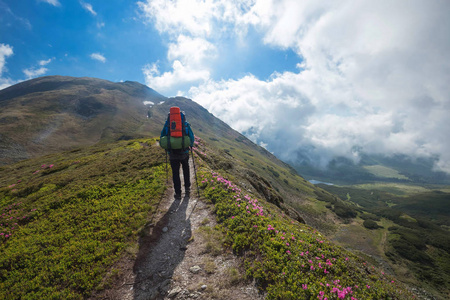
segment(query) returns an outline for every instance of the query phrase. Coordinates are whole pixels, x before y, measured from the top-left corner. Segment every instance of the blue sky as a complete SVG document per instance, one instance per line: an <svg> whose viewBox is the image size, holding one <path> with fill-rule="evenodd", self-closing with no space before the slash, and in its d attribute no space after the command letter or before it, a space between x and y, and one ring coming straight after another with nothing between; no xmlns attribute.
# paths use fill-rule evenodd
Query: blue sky
<svg viewBox="0 0 450 300"><path fill-rule="evenodd" d="M299 157L308 157L322 167L335 156L345 156L358 162L361 152L390 155L400 153L416 157L439 157L435 169L450 172L450 84L450 0L414 0L406 1L376 0L170 0L112 1L86 0L0 0L0 89L30 78L49 75L88 76L114 81L131 80L145 84L166 96L182 95L193 99L234 128L286 161L294 161Z"/></svg>
<svg viewBox="0 0 450 300"><path fill-rule="evenodd" d="M97 77L113 81L130 80L146 83L142 68L146 65L158 62L161 73L171 69L171 63L167 58L167 52L171 39L166 34L158 32L135 1L116 0L107 3L103 1L23 0L0 0L0 43L9 45L15 53L7 58L2 76L8 78L13 82L43 75L60 75ZM237 45L238 41L229 37L224 37L217 41L220 49L215 60L216 66L211 73L211 78L218 80L222 79L237 78L250 72L261 79L266 79L275 71L293 70L301 59L295 52L266 46L262 42L257 32L249 33L246 45ZM173 96L177 91L166 90L168 96Z"/></svg>
<svg viewBox="0 0 450 300"><path fill-rule="evenodd" d="M151 26L144 25L135 2L127 1L113 1L113 5L107 4L103 1L90 1L90 10L87 2L73 1L50 2L42 1L10 1L0 0L0 11L2 15L0 31L1 43L13 46L14 55L7 59L6 70L2 76L9 77L14 81L27 78L23 70L46 68L45 75L91 76L115 81L130 80L144 82L144 77L141 70L144 65L151 62L155 59L164 59L166 48L164 42ZM38 62L52 60L44 66L40 66Z"/></svg>

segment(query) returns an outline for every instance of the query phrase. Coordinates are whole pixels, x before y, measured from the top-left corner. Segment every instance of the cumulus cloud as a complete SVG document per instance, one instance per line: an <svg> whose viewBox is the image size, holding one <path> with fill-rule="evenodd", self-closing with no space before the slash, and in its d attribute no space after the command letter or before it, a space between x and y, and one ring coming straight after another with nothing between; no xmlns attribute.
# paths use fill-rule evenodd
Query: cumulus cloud
<svg viewBox="0 0 450 300"><path fill-rule="evenodd" d="M450 173L450 139L446 136L450 129L450 84L450 61L447 56L450 51L450 2L413 0L407 2L346 0L337 2L332 0L310 1L275 0L239 2L225 1L154 1L140 2L140 7L161 33L167 33L172 37L181 31L188 38L201 38L217 49L220 42L216 37L233 27L234 33L246 34L248 28L253 28L261 34L262 40L267 46L295 51L303 61L296 72L273 73L271 77L261 80L250 74L239 79L213 80L207 76L212 64L200 59L194 70L203 74L200 81L190 89L188 95L235 128L284 159L295 160L300 148L302 155L324 165L334 156L342 155L358 161L359 152L388 154L401 153L413 156L439 156L438 168ZM181 76L173 76L187 67L187 59L183 64L182 48L175 48L169 50L168 59L173 61L173 71L152 77L164 81L165 86L173 85ZM196 7L198 11L189 9Z"/></svg>
<svg viewBox="0 0 450 300"><path fill-rule="evenodd" d="M6 69L5 64L6 66L6 58L12 55L13 55L13 47L7 44L0 44L0 90L5 88L13 84L14 83L11 79L3 77L3 73Z"/></svg>
<svg viewBox="0 0 450 300"><path fill-rule="evenodd" d="M13 55L13 47L9 46L11 45L4 44L0 44L0 76L2 76L4 69L5 71L6 58L12 55Z"/></svg>
<svg viewBox="0 0 450 300"><path fill-rule="evenodd" d="M83 8L94 16L98 15L97 14L96 10L95 12L92 5L92 4L86 2L80 1L80 3Z"/></svg>
<svg viewBox="0 0 450 300"><path fill-rule="evenodd" d="M214 16L216 15L216 8L215 1L202 1L198 0L178 1L180 0L172 1L157 0L155 1L137 2L139 6L144 13L146 17L154 21L157 29L161 32L168 32L172 34L178 35L179 32L192 34L196 36L203 35L207 35L211 34Z"/></svg>
<svg viewBox="0 0 450 300"><path fill-rule="evenodd" d="M47 68L43 67L39 68L34 68L24 69L23 72L26 76L27 79L31 79L36 77L44 75L48 70Z"/></svg>
<svg viewBox="0 0 450 300"><path fill-rule="evenodd" d="M169 34L169 47L167 57L168 64L172 68L161 73L159 69L159 63L154 62L143 67L146 84L163 93L176 94L180 95L185 93L190 86L205 83L211 76L212 63L217 59L218 50L215 41L227 32L237 30L236 19L239 8L228 1L179 0L169 1L156 0L156 1L137 2L146 19L153 23L159 32Z"/></svg>
<svg viewBox="0 0 450 300"><path fill-rule="evenodd" d="M54 59L52 58L51 58L47 60L40 60L37 64L39 65L36 67L31 67L27 69L24 69L23 71L24 75L25 73L26 79L30 79L44 75L49 70L45 66L49 64Z"/></svg>
<svg viewBox="0 0 450 300"><path fill-rule="evenodd" d="M158 67L158 63L148 64L143 69L146 84L162 93L179 90L197 84L204 82L210 77L210 73L208 69L207 62L215 57L216 49L211 43L201 38L194 38L180 35L177 40L170 44L167 56L168 60L172 62L172 70L161 74Z"/></svg>
<svg viewBox="0 0 450 300"><path fill-rule="evenodd" d="M93 59L99 61L103 63L107 62L106 61L106 60L105 56L99 53L93 53L90 55L91 59Z"/></svg>

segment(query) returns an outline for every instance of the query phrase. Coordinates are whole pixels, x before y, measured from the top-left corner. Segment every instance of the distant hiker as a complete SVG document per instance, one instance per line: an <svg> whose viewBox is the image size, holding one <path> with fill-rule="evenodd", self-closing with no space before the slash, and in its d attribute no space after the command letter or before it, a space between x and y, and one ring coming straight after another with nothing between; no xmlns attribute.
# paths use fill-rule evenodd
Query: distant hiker
<svg viewBox="0 0 450 300"><path fill-rule="evenodd" d="M173 175L173 181L175 192L175 199L180 200L181 198L180 164L182 166L184 179L185 192L185 196L189 196L191 183L190 181L189 160L189 151L194 142L194 135L187 120L186 122L185 114L181 112L179 107L171 107L168 117L161 132L160 143L161 147L165 149L169 155L170 163Z"/></svg>

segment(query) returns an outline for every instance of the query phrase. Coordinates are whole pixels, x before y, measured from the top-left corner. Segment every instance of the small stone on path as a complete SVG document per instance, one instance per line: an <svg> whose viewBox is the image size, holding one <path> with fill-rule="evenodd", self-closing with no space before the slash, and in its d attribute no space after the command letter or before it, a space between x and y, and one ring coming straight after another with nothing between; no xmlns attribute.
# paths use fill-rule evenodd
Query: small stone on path
<svg viewBox="0 0 450 300"><path fill-rule="evenodd" d="M200 267L196 265L196 266L191 267L190 270L191 272L195 274L200 273L198 272L202 269Z"/></svg>
<svg viewBox="0 0 450 300"><path fill-rule="evenodd" d="M168 298L173 298L177 296L182 290L180 287L177 287L173 288L173 289L169 291L168 296Z"/></svg>
<svg viewBox="0 0 450 300"><path fill-rule="evenodd" d="M165 227L161 230L165 233L168 231L168 227Z"/></svg>

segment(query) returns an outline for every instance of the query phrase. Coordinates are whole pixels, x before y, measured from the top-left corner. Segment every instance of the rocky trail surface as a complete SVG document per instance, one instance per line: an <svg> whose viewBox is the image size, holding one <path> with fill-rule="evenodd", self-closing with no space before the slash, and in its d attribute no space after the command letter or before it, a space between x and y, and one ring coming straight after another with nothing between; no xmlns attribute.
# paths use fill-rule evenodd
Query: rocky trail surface
<svg viewBox="0 0 450 300"><path fill-rule="evenodd" d="M173 188L169 187L159 206L154 222L145 228L139 242L139 249L134 259L128 257L121 260L113 269L119 270L112 287L94 295L92 299L158 300L163 299L264 299L263 295L259 293L254 283L243 280L239 259L230 252L224 251L221 245L220 236L214 229L216 223L212 205L205 202L198 198L197 191L193 189L190 196L185 196L180 200L175 200ZM194 188L195 182L194 171L190 160L192 188Z"/></svg>

